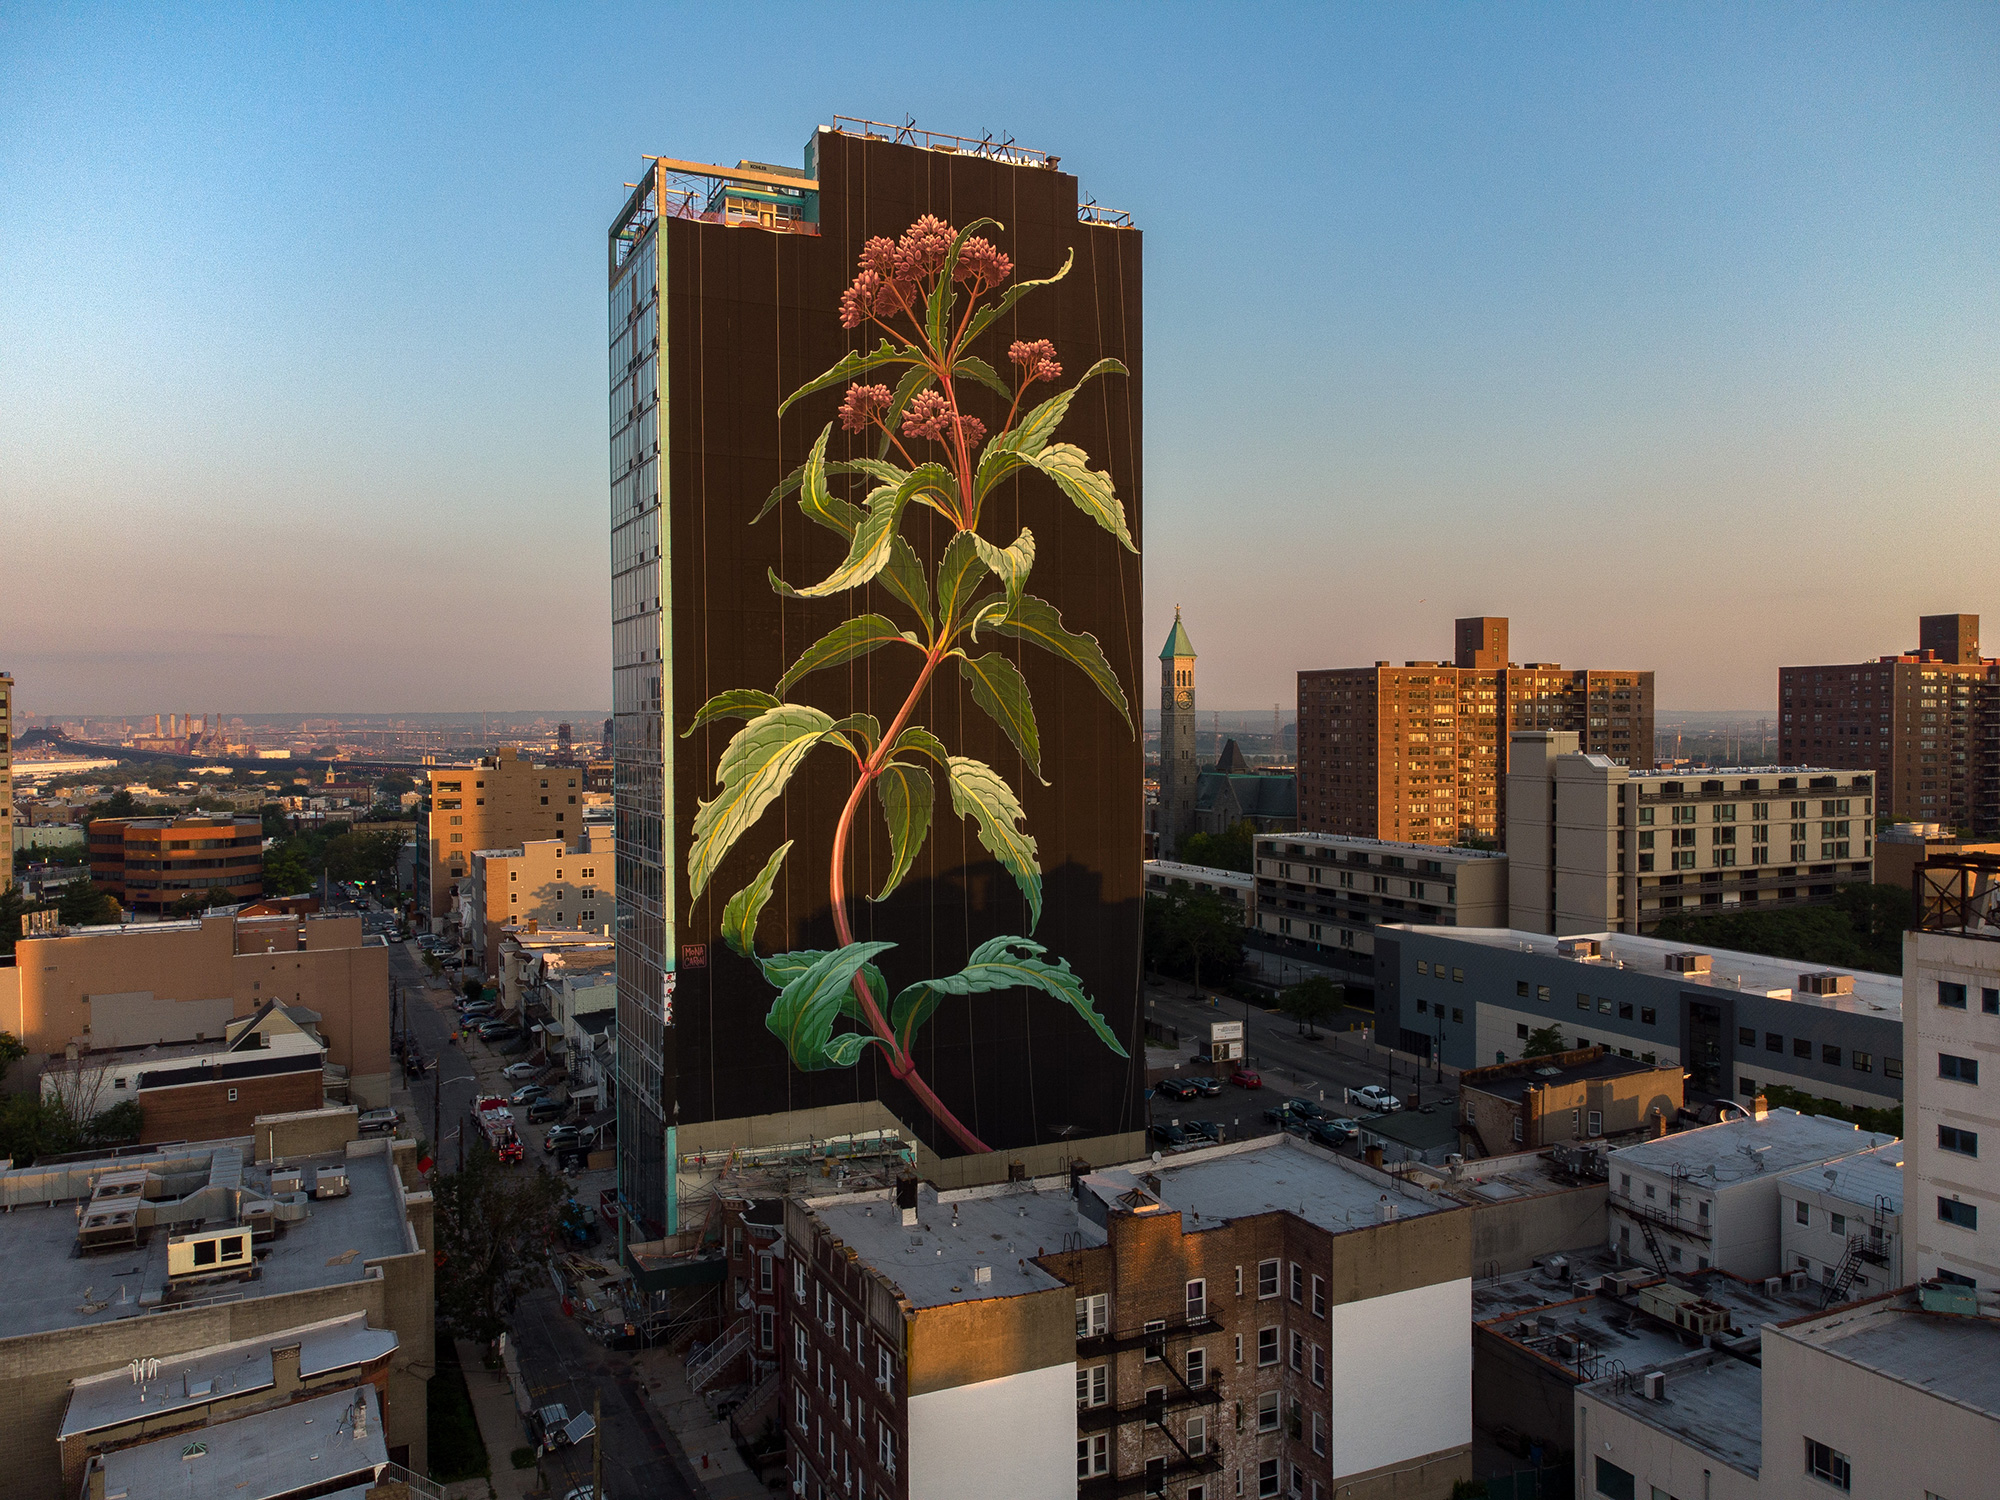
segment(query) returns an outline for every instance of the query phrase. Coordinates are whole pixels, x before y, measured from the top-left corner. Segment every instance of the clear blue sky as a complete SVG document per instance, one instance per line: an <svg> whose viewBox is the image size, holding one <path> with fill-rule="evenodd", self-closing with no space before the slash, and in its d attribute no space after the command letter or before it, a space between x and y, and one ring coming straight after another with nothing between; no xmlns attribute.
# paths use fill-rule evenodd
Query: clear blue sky
<svg viewBox="0 0 2000 1500"><path fill-rule="evenodd" d="M1176 601L1186 606L1208 707L1291 704L1295 669L1448 654L1454 614L1509 614L1517 658L1656 667L1666 707L1769 706L1779 662L1853 658L1913 644L1918 612L1980 611L2000 639L2000 10L1990 5L732 7L56 7L26 2L0 16L0 646L26 711L481 709L609 701L602 235L644 153L789 161L836 111L1019 140L1058 153L1100 203L1131 209L1147 235L1147 636L1164 638Z"/></svg>

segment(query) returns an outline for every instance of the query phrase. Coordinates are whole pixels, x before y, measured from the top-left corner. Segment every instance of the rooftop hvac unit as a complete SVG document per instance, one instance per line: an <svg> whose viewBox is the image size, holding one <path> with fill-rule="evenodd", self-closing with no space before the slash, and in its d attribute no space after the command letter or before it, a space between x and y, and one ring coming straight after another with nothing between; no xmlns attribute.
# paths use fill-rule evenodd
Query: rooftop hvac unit
<svg viewBox="0 0 2000 1500"><path fill-rule="evenodd" d="M321 1168L316 1175L312 1196L321 1199L327 1199L347 1196L351 1191L348 1176L345 1168Z"/></svg>
<svg viewBox="0 0 2000 1500"><path fill-rule="evenodd" d="M1788 1281L1790 1289L1794 1292L1803 1292L1808 1284L1808 1273L1802 1270L1794 1270L1789 1275Z"/></svg>
<svg viewBox="0 0 2000 1500"><path fill-rule="evenodd" d="M276 1197L301 1191L303 1184L303 1173L299 1168L273 1170L270 1177L271 1192Z"/></svg>
<svg viewBox="0 0 2000 1500"><path fill-rule="evenodd" d="M1765 1279L1763 1286L1766 1295L1777 1296L1784 1290L1784 1278L1780 1276L1773 1276Z"/></svg>
<svg viewBox="0 0 2000 1500"><path fill-rule="evenodd" d="M237 1225L226 1229L208 1230L170 1237L168 1244L168 1274L170 1280L214 1275L246 1270L254 1264L251 1251L251 1232L247 1226Z"/></svg>
<svg viewBox="0 0 2000 1500"><path fill-rule="evenodd" d="M1558 941L1557 948L1559 955L1578 960L1594 960L1600 958L1602 954L1601 941L1591 938L1565 938Z"/></svg>
<svg viewBox="0 0 2000 1500"><path fill-rule="evenodd" d="M293 1223L302 1222L308 1216L307 1199L303 1192L295 1191L276 1196L274 1200L275 1219L280 1223Z"/></svg>
<svg viewBox="0 0 2000 1500"><path fill-rule="evenodd" d="M1645 1398L1650 1400L1657 1401L1664 1399L1665 1376L1663 1371L1650 1371L1645 1373L1643 1386Z"/></svg>
<svg viewBox="0 0 2000 1500"><path fill-rule="evenodd" d="M1665 955L1665 966L1668 971L1686 974L1708 974L1713 964L1709 954L1693 951L1678 951Z"/></svg>
<svg viewBox="0 0 2000 1500"><path fill-rule="evenodd" d="M1854 989L1853 975L1828 971L1801 973L1798 987L1800 991L1810 994L1835 996L1852 994Z"/></svg>

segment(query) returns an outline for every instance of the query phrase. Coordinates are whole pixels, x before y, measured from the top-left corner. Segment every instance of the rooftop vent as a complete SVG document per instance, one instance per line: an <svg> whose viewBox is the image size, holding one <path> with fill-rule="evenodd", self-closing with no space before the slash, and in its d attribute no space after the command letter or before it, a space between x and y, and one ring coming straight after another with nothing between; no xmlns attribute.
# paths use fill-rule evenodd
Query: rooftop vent
<svg viewBox="0 0 2000 1500"><path fill-rule="evenodd" d="M1595 938L1565 938L1558 941L1557 950L1561 956L1583 961L1598 960L1602 955L1602 946L1600 941Z"/></svg>
<svg viewBox="0 0 2000 1500"><path fill-rule="evenodd" d="M1853 994L1854 982L1852 975L1828 971L1801 973L1797 989L1809 994L1834 996Z"/></svg>
<svg viewBox="0 0 2000 1500"><path fill-rule="evenodd" d="M1708 974L1712 967L1711 955L1694 951L1678 951L1665 955L1665 966L1668 971L1686 974Z"/></svg>
<svg viewBox="0 0 2000 1500"><path fill-rule="evenodd" d="M1643 1391L1646 1399L1656 1401L1664 1400L1665 1391L1665 1374L1661 1371L1650 1371L1645 1373L1643 1380Z"/></svg>

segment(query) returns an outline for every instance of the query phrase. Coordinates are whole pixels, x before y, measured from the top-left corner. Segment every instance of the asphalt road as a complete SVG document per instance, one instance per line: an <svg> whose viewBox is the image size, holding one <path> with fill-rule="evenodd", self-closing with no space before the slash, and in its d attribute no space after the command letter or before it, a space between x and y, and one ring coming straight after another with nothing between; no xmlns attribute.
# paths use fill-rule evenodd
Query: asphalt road
<svg viewBox="0 0 2000 1500"><path fill-rule="evenodd" d="M476 1090L473 1070L463 1050L449 1042L454 1016L448 991L424 988L425 971L408 944L390 944L391 979L402 988L396 1023L416 1036L420 1051L431 1066L410 1087L415 1118L406 1124L448 1166L456 1166L461 1137Z"/></svg>

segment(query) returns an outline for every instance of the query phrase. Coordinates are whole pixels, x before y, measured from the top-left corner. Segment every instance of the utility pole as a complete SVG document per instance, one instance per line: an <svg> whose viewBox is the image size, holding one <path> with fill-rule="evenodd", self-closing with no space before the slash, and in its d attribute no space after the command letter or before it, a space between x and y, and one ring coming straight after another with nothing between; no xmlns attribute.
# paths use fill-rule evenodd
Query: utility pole
<svg viewBox="0 0 2000 1500"><path fill-rule="evenodd" d="M593 1391L593 1441L591 1490L589 1500L603 1500L601 1476L601 1391Z"/></svg>

